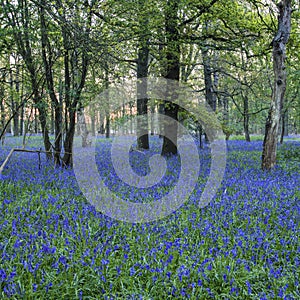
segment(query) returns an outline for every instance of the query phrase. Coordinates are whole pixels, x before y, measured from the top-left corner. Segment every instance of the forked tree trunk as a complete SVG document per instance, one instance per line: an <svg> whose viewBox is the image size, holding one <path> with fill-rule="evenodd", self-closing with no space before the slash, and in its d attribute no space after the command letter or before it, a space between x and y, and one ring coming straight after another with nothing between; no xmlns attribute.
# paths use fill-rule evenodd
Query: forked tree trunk
<svg viewBox="0 0 300 300"><path fill-rule="evenodd" d="M279 12L278 19L278 30L272 42L273 50L274 86L272 100L267 119L265 129L265 135L263 144L262 161L262 170L269 170L275 166L276 162L278 131L281 113L286 86L286 72L285 68L286 50L286 45L289 38L291 26L291 0L282 0L278 5Z"/></svg>
<svg viewBox="0 0 300 300"><path fill-rule="evenodd" d="M55 133L54 154L54 162L56 166L61 166L61 160L60 156L61 152L62 136L62 106L60 102L61 98L61 82L59 88L59 100L55 91L55 82L54 82L52 66L53 66L53 61L48 33L47 23L45 17L45 8L44 10L45 1L43 0L41 3L42 5L39 12L41 29L41 34L42 56L47 86L49 94L51 101L51 132Z"/></svg>

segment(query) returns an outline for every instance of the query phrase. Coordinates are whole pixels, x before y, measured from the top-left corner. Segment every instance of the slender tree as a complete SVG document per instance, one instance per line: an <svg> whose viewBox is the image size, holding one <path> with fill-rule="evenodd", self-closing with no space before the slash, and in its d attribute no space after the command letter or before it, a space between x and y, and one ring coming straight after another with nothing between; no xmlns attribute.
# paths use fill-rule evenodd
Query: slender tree
<svg viewBox="0 0 300 300"><path fill-rule="evenodd" d="M35 106L39 113L38 116L41 126L43 135L44 145L48 159L52 158L51 145L47 125L47 109L41 93L41 79L39 75L39 68L34 53L33 48L35 48L36 44L34 44L35 38L34 33L32 28L35 28L36 24L32 24L31 13L29 3L23 0L18 0L12 4L7 1L2 1L2 10L7 22L11 28L13 37L15 41L18 53L24 61L30 77L30 82Z"/></svg>

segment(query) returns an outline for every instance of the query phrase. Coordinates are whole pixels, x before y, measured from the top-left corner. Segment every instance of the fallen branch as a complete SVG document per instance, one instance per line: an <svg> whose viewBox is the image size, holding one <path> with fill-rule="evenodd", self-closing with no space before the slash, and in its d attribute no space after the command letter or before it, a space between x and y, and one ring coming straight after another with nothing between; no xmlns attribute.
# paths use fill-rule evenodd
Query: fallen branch
<svg viewBox="0 0 300 300"><path fill-rule="evenodd" d="M16 148L12 148L5 160L2 164L0 168L0 174L1 176L2 172L6 165L9 161L11 157L14 152L23 152L32 153L36 153L38 154L38 158L39 168L40 170L41 164L40 153L47 153L47 151L37 150L31 150Z"/></svg>
<svg viewBox="0 0 300 300"><path fill-rule="evenodd" d="M33 153L37 153L38 155L39 170L41 167L41 163L40 154L43 153L47 154L48 153L52 153L52 151L44 151L40 149L41 150L32 150L20 148L13 148L8 155L5 160L0 167L0 174L1 176L2 172L6 165L9 161L11 157L14 152L22 152ZM63 152L66 153L73 155L72 154L72 153L67 152Z"/></svg>

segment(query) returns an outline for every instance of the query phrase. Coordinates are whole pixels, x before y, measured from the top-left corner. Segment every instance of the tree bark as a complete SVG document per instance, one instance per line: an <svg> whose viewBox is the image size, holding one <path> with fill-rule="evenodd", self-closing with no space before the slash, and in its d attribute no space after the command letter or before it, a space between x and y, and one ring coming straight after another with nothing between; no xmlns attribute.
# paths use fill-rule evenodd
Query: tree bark
<svg viewBox="0 0 300 300"><path fill-rule="evenodd" d="M166 44L166 73L164 77L168 79L179 81L180 75L180 48L179 39L178 0L169 0L167 2L165 14L165 22ZM164 123L164 131L163 144L162 148L161 155L166 156L173 155L177 155L177 136L178 126L177 126L179 106L169 101L165 100L164 113L166 116L171 118L175 120L171 125L168 121ZM169 90L167 86L167 96L174 100L177 98L176 91Z"/></svg>
<svg viewBox="0 0 300 300"><path fill-rule="evenodd" d="M31 31L30 26L30 16L29 10L28 3L24 1L18 1L18 10L12 10L12 6L7 6L7 10L5 10L5 16L9 22L12 29L12 33L14 37L16 44L18 52L22 57L25 63L27 69L29 73L30 82L33 95L33 99L35 107L35 112L37 109L39 113L37 118L37 113L35 113L36 121L35 126L37 132L37 120L38 118L42 127L44 145L47 156L48 159L52 158L51 149L51 145L48 132L47 125L47 111L40 93L40 81L38 78L38 72L36 66L34 62L34 58L32 50L30 34Z"/></svg>
<svg viewBox="0 0 300 300"><path fill-rule="evenodd" d="M209 51L208 46L204 46L201 50L203 63L204 72L205 90L206 101L210 106L213 111L216 111L217 101L214 85L215 83L217 86L219 80L217 72L214 72L209 54ZM203 33L206 34L209 28L209 22L211 21L205 21L204 28L205 32Z"/></svg>
<svg viewBox="0 0 300 300"><path fill-rule="evenodd" d="M243 119L243 123L245 138L246 141L249 142L251 141L249 131L249 102L248 97L249 96L245 95L243 97L244 106Z"/></svg>
<svg viewBox="0 0 300 300"><path fill-rule="evenodd" d="M13 121L11 125L12 131L13 136L18 136L19 134L19 113L17 107L18 107L18 103L15 98L17 95L18 94L14 92L16 91L17 93L17 84L16 86L16 90L14 90L14 80L12 70L12 65L10 65L10 71L9 69L10 79L10 89L11 107L11 112L13 116Z"/></svg>
<svg viewBox="0 0 300 300"><path fill-rule="evenodd" d="M91 141L88 129L87 128L84 112L84 108L82 107L78 110L77 115L77 121L79 129L80 134L82 138L82 147L87 147L91 145Z"/></svg>
<svg viewBox="0 0 300 300"><path fill-rule="evenodd" d="M48 36L46 23L45 16L44 5L45 7L45 1L41 1L40 14L41 37L42 51L42 56L45 73L46 77L46 81L51 101L51 123L52 131L53 127L53 120L54 122L55 141L54 150L54 163L57 167L61 165L61 160L60 156L61 152L62 132L62 114L60 104L55 92L54 80L53 76L52 65L53 65L52 58L52 52Z"/></svg>
<svg viewBox="0 0 300 300"><path fill-rule="evenodd" d="M76 122L76 110L78 105L80 105L80 101L81 93L85 83L88 67L88 60L86 54L82 53L81 71L80 78L77 86L75 83L76 89L73 91L74 95L71 102L69 102L69 106L67 107L68 111L68 115L69 123L68 130L66 131L66 135L64 143L64 155L62 160L65 167L73 167L73 145L75 132ZM69 62L65 62L65 66L69 66ZM72 82L70 78L66 78L68 82ZM65 59L69 59L68 55ZM76 68L79 66L74 66L72 67ZM70 75L70 73L67 74Z"/></svg>
<svg viewBox="0 0 300 300"><path fill-rule="evenodd" d="M284 139L284 136L288 136L288 109L286 108L283 112L281 118L281 131L280 140L280 144L282 144Z"/></svg>
<svg viewBox="0 0 300 300"><path fill-rule="evenodd" d="M4 97L4 87L1 81L0 84L0 112L1 116L0 120L1 122L0 139L3 146L5 138L5 133L6 129L5 128L5 121L6 117L5 114ZM3 77L4 79L4 74Z"/></svg>
<svg viewBox="0 0 300 300"><path fill-rule="evenodd" d="M278 134L278 130L283 102L286 86L286 72L285 68L286 50L286 45L290 36L291 24L291 0L282 0L278 5L279 12L278 19L278 30L272 42L273 50L273 58L274 82L274 86L271 104L268 115L265 128L265 135L263 144L262 159L262 170L269 170L275 166L276 162L276 158Z"/></svg>
<svg viewBox="0 0 300 300"><path fill-rule="evenodd" d="M154 118L155 110L155 106L156 105L152 104L150 106L150 135L153 136L154 134Z"/></svg>
<svg viewBox="0 0 300 300"><path fill-rule="evenodd" d="M147 78L148 74L149 45L148 19L146 15L142 13L145 5L145 0L139 0L138 3L139 7L140 19L140 29L139 46L137 64L137 115L142 117L137 119L137 145L139 149L149 149L148 119L148 106L147 87L147 83L146 79L140 79L143 78Z"/></svg>
<svg viewBox="0 0 300 300"><path fill-rule="evenodd" d="M108 65L106 62L105 71L105 83L106 95L105 93L106 98L105 108L105 120L106 118L105 127L105 135L107 139L110 138L110 117L109 100L109 74Z"/></svg>
<svg viewBox="0 0 300 300"><path fill-rule="evenodd" d="M213 111L216 111L216 97L214 92L213 73L210 60L209 58L208 49L203 47L202 51L203 65L204 69L204 73L205 91L206 101L210 106Z"/></svg>

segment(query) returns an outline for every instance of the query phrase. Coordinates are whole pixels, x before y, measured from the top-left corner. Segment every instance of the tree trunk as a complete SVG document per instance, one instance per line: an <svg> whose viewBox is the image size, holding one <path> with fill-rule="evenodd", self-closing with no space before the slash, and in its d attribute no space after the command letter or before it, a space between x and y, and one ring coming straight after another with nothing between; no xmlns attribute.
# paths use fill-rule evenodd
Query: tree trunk
<svg viewBox="0 0 300 300"><path fill-rule="evenodd" d="M25 109L23 104L20 109L20 135L24 135L24 111ZM23 94L24 85L22 82L21 88L20 99L21 103L24 103L24 99L22 98L24 93ZM24 78L23 69L22 67L22 71L21 78Z"/></svg>
<svg viewBox="0 0 300 300"><path fill-rule="evenodd" d="M273 58L274 82L274 86L271 104L268 115L265 128L265 135L263 144L262 159L262 170L269 170L275 166L276 162L278 131L283 101L286 88L286 72L285 68L286 50L286 45L289 38L291 27L291 0L282 0L278 5L279 12L278 19L278 30L272 42L273 50Z"/></svg>
<svg viewBox="0 0 300 300"><path fill-rule="evenodd" d="M249 142L251 141L249 131L249 105L248 96L246 95L245 94L243 98L244 106L243 119L243 123L245 138L246 141Z"/></svg>
<svg viewBox="0 0 300 300"><path fill-rule="evenodd" d="M203 64L204 72L205 90L206 102L208 103L213 111L216 111L216 106L217 102L216 95L214 91L213 73L211 64L207 47L203 48L202 47L202 52Z"/></svg>
<svg viewBox="0 0 300 300"><path fill-rule="evenodd" d="M62 139L62 105L60 102L60 104L55 106L54 114L55 118L55 141L54 145L55 149L54 154L54 164L57 166L61 165L61 157Z"/></svg>
<svg viewBox="0 0 300 300"><path fill-rule="evenodd" d="M76 115L75 106L74 109L69 111L69 124L64 143L64 155L62 160L65 167L73 167L73 159L72 155L73 151L73 144L75 132L76 120Z"/></svg>
<svg viewBox="0 0 300 300"><path fill-rule="evenodd" d="M137 82L137 115L142 117L141 118L137 118L137 145L139 149L149 149L149 145L148 124L148 108L147 101L148 103L147 92L147 84L146 80L141 81L143 82ZM138 76L138 78L142 78L139 75Z"/></svg>
<svg viewBox="0 0 300 300"><path fill-rule="evenodd" d="M88 111L89 111L89 115L91 119L91 136L96 136L96 125L97 117L96 119L95 109L94 105L90 105Z"/></svg>
<svg viewBox="0 0 300 300"><path fill-rule="evenodd" d="M84 112L84 108L82 107L78 110L77 115L77 120L80 134L82 138L82 147L87 147L91 145L91 141L88 129L87 128Z"/></svg>
<svg viewBox="0 0 300 300"><path fill-rule="evenodd" d="M155 109L155 105L153 104L151 104L150 109L150 133L152 137L154 134L154 119Z"/></svg>
<svg viewBox="0 0 300 300"><path fill-rule="evenodd" d="M47 119L47 113L45 108L44 107L40 107L39 110L39 121L41 125L44 143L45 151L47 151L46 155L47 157L47 159L52 159L52 152L51 150L52 146L50 141L49 134L46 121ZM37 100L34 102L39 103L41 102L41 100ZM37 128L38 123L36 120L36 130Z"/></svg>
<svg viewBox="0 0 300 300"><path fill-rule="evenodd" d="M51 117L50 130L50 134L54 135L55 131L55 127L54 114L54 108L52 103L51 105Z"/></svg>
<svg viewBox="0 0 300 300"><path fill-rule="evenodd" d="M80 47L76 44L77 48L73 53L73 57L69 54L70 40L71 40L69 35L65 28L62 28L64 44L64 53L65 97L65 103L67 112L66 117L66 134L64 144L64 155L62 161L65 167L73 167L73 145L75 132L76 122L76 110L78 107L82 107L80 99L82 91L85 85L89 62L86 51L82 50L80 54ZM79 56L81 56L81 60L79 63ZM89 18L89 26L91 20ZM74 43L77 43L76 38ZM71 82L72 84L72 91L71 88Z"/></svg>
<svg viewBox="0 0 300 300"><path fill-rule="evenodd" d="M134 105L132 100L129 104L130 114L130 133L133 134L133 105Z"/></svg>
<svg viewBox="0 0 300 300"><path fill-rule="evenodd" d="M223 110L223 121L226 126L230 125L229 124L229 101L227 96L225 96L222 98Z"/></svg>
<svg viewBox="0 0 300 300"><path fill-rule="evenodd" d="M1 81L0 84L0 105L1 123L1 127L0 134L2 146L4 144L5 136L5 118L6 120L5 114L4 97L4 87Z"/></svg>
<svg viewBox="0 0 300 300"><path fill-rule="evenodd" d="M38 115L38 111L36 107L34 109L34 133L37 134L38 132L38 117L39 119Z"/></svg>
<svg viewBox="0 0 300 300"><path fill-rule="evenodd" d="M94 114L92 114L91 117L91 135L94 136L96 135L96 118Z"/></svg>
<svg viewBox="0 0 300 300"><path fill-rule="evenodd" d="M12 66L10 66L10 72L9 70L10 76L10 83L11 109L13 116L12 130L13 136L18 136L19 134L19 112L17 111L18 103L15 98L16 97L18 97L17 89L18 87L16 83L16 94L14 91L14 79L12 73ZM17 82L17 77L16 80Z"/></svg>
<svg viewBox="0 0 300 300"><path fill-rule="evenodd" d="M288 136L288 109L285 109L282 115L281 120L281 124L282 126L281 131L280 142L282 145L284 138L284 136Z"/></svg>
<svg viewBox="0 0 300 300"><path fill-rule="evenodd" d="M53 130L55 133L54 160L54 164L58 166L61 164L60 157L61 150L62 130L62 114L60 105L59 100L56 95L55 90L53 74L52 67L53 63L52 58L52 52L48 36L44 9L45 1L40 2L42 5L40 9L40 18L41 36L42 52L42 56L45 73L47 86L51 101L51 131Z"/></svg>
<svg viewBox="0 0 300 300"><path fill-rule="evenodd" d="M168 79L179 81L180 75L180 52L178 20L178 0L169 0L167 2L165 14L165 22L166 44L166 73L164 77ZM178 105L168 101L164 101L165 104L164 109L164 114L169 117L176 121L171 123L165 121L164 127L164 131L163 144L162 148L161 155L165 156L177 154L177 136L178 126L177 126L179 106ZM177 96L175 91L169 90L167 86L167 97L175 100Z"/></svg>
<svg viewBox="0 0 300 300"><path fill-rule="evenodd" d="M163 138L164 132L164 126L163 122L159 122L159 120L157 120L158 122L159 129L160 135L159 133L159 138ZM158 114L162 114L162 116L165 112L165 107L164 103L159 103L158 106Z"/></svg>
<svg viewBox="0 0 300 300"><path fill-rule="evenodd" d="M145 0L139 0L138 2L140 15L141 15L139 24L140 28L139 46L137 64L137 116L144 116L137 119L137 145L139 149L149 149L148 121L147 114L148 116L148 108L147 85L147 81L140 78L147 78L148 74L149 45L149 41L148 22L147 16L142 13L145 5Z"/></svg>
<svg viewBox="0 0 300 300"><path fill-rule="evenodd" d="M109 100L109 73L108 66L106 63L105 70L105 82L106 94L105 113L105 117L106 121L105 126L105 134L106 138L109 138L110 136L110 117Z"/></svg>
<svg viewBox="0 0 300 300"><path fill-rule="evenodd" d="M29 25L30 21L30 14L28 4L29 3L21 1L20 4L20 13L22 14L22 18L20 18L16 15L16 11L12 10L12 7L7 6L7 10L4 10L6 18L8 19L11 25L12 29L12 33L16 42L18 52L22 57L25 63L27 69L29 73L30 82L33 95L33 99L35 107L35 130L37 133L38 121L39 118L43 134L44 145L46 153L48 159L52 158L51 147L47 126L47 111L40 93L40 83L38 77L38 72L35 65L33 53L31 44L31 39L30 34L31 30ZM15 21L20 20L21 24ZM37 108L39 113L37 115Z"/></svg>
<svg viewBox="0 0 300 300"><path fill-rule="evenodd" d="M110 138L110 116L108 113L106 116L105 131L105 136L106 138Z"/></svg>
<svg viewBox="0 0 300 300"><path fill-rule="evenodd" d="M13 122L14 124L14 132L15 136L19 136L20 134L20 123L19 116L20 118L19 109L20 98L19 100L20 94L20 90L19 73L19 67L20 66L16 65L16 73L15 82L16 100L18 101L14 101L14 105L15 105L14 109L16 112Z"/></svg>
<svg viewBox="0 0 300 300"><path fill-rule="evenodd" d="M201 149L205 148L203 146L203 140L202 138L203 134L203 130L202 126L198 121L197 123L197 129L199 137L199 145L200 149Z"/></svg>
<svg viewBox="0 0 300 300"><path fill-rule="evenodd" d="M213 111L216 111L217 101L216 95L214 89L214 85L213 76L214 72L213 72L209 55L208 47L206 46L201 49L203 64L204 77L205 89L205 96L206 102L210 107ZM205 21L205 29L207 32L209 25L209 21ZM208 137L208 136L205 132L205 142L207 143L209 142Z"/></svg>

